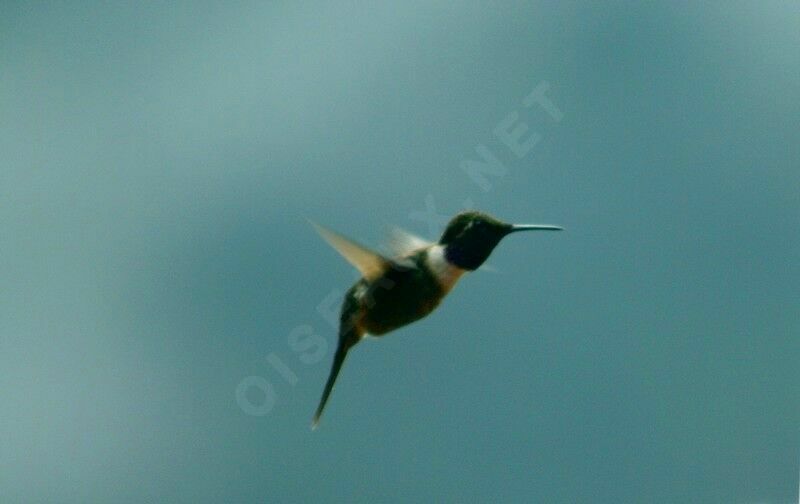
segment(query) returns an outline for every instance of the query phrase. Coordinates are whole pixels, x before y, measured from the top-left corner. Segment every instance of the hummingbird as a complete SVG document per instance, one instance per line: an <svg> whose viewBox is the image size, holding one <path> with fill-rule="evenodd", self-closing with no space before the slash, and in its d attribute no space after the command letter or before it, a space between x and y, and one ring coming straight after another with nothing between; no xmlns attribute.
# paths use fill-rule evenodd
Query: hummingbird
<svg viewBox="0 0 800 504"><path fill-rule="evenodd" d="M341 310L338 343L330 372L312 423L312 429L316 429L337 377L349 351L367 336L380 336L425 317L437 307L463 274L479 269L503 238L512 233L535 230L558 231L564 229L558 226L535 224L511 224L503 222L487 214L475 211L466 211L456 215L450 220L437 243L432 243L399 229L394 229L392 257L386 257L315 223L311 223L323 238L363 275L345 294Z"/></svg>

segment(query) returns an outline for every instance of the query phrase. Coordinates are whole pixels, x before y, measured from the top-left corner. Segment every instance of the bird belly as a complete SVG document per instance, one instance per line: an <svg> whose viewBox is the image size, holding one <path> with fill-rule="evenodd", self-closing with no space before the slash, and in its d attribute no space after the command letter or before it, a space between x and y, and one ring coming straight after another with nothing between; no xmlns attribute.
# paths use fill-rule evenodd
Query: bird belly
<svg viewBox="0 0 800 504"><path fill-rule="evenodd" d="M414 268L409 270L401 271L390 271L373 281L364 289L361 304L363 309L360 325L369 334L379 336L420 319L432 312L440 304L445 292L435 279L431 277L426 271Z"/></svg>

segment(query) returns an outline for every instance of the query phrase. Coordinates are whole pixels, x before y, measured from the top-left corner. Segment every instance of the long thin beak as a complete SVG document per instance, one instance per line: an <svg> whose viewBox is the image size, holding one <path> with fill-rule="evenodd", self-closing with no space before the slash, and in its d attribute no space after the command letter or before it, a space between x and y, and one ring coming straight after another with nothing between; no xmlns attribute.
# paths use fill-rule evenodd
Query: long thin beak
<svg viewBox="0 0 800 504"><path fill-rule="evenodd" d="M534 230L559 231L563 230L563 228L559 226L551 225L527 224L512 224L510 232Z"/></svg>

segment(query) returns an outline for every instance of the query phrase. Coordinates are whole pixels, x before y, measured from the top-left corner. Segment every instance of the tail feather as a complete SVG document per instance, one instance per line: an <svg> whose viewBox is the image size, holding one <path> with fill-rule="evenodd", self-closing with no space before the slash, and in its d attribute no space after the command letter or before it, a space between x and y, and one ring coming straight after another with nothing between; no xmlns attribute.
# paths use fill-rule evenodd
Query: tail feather
<svg viewBox="0 0 800 504"><path fill-rule="evenodd" d="M358 315L359 303L356 297L357 288L365 282L363 279L361 283L357 283L349 290L345 296L340 317L340 328L338 346L333 361L329 376L327 381L318 407L313 418L311 428L315 429L318 427L320 419L343 363L349 350L359 342L363 333L356 322Z"/></svg>
<svg viewBox="0 0 800 504"><path fill-rule="evenodd" d="M344 339L340 339L339 345L335 354L329 376L327 381L318 407L312 421L312 429L316 429L318 427L320 419L333 387L350 347Z"/></svg>

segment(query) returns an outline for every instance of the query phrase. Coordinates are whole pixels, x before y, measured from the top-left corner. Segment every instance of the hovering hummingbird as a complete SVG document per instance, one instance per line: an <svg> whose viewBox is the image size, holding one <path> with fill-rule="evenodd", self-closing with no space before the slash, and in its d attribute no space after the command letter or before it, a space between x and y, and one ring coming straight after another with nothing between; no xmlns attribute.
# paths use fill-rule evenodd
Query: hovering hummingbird
<svg viewBox="0 0 800 504"><path fill-rule="evenodd" d="M394 256L390 258L368 249L315 223L311 223L326 241L359 270L362 276L345 294L340 317L339 341L328 379L312 423L312 429L316 428L339 372L349 350L367 336L380 336L424 317L434 310L464 273L478 269L505 236L518 231L539 230L559 231L561 227L550 225L508 224L481 212L467 211L455 216L448 224L438 243L431 243L398 229L394 233Z"/></svg>

